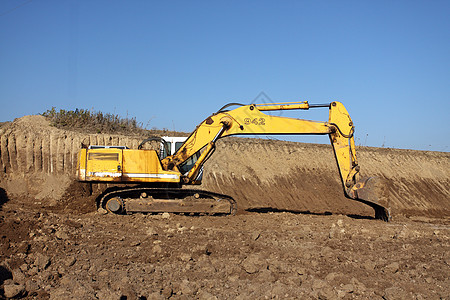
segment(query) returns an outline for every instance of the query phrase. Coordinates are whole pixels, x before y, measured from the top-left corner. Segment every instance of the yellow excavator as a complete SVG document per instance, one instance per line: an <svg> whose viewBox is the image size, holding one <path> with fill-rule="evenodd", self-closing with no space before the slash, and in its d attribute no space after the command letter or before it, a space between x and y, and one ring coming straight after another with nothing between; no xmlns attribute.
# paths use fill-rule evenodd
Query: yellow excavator
<svg viewBox="0 0 450 300"><path fill-rule="evenodd" d="M173 154L161 159L156 150L141 149L146 142L156 140L164 143L163 139L153 138L145 139L137 149L131 149L121 146L91 146L86 149L81 149L78 155L77 177L79 181L88 182L126 184L121 186L108 189L101 197L99 206L113 213L150 212L148 213L167 212L197 214L233 214L236 210L236 202L229 196L201 190L181 187L201 184L204 164L213 153L218 139L233 135L303 135L307 134L328 135L333 148L343 187L345 196L371 206L375 211L375 218L389 221L390 215L388 202L384 192L383 184L375 177L360 178L360 168L356 158L354 137L354 124L342 103L334 102L327 104L310 104L306 102L293 102L245 105L236 103L227 104L199 124L178 150ZM264 111L308 110L313 108L329 108L329 118L327 122L323 122L269 115Z"/></svg>

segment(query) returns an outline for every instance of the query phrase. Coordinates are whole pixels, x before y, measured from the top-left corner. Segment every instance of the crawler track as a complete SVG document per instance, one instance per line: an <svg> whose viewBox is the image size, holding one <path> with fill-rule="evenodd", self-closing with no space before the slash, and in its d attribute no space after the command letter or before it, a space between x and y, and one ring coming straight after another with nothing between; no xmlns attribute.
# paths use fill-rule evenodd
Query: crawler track
<svg viewBox="0 0 450 300"><path fill-rule="evenodd" d="M154 188L141 187L137 188L125 188L109 192L103 195L98 206L110 212L118 214L171 212L172 213L207 214L214 215L218 214L223 215L236 214L236 202L232 197L217 193L195 189L159 188Z"/></svg>

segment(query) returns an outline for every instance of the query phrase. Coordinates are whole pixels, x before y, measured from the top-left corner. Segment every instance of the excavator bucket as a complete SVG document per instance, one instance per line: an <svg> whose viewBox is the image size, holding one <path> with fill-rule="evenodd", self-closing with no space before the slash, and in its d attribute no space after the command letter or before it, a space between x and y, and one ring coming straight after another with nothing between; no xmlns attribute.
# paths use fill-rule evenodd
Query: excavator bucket
<svg viewBox="0 0 450 300"><path fill-rule="evenodd" d="M371 177L367 178L364 178L357 182L355 186L355 191L353 199L363 203L372 207L375 211L375 218L380 219L387 222L391 219L390 212L390 207L387 193L386 184L383 183L383 180L377 177Z"/></svg>

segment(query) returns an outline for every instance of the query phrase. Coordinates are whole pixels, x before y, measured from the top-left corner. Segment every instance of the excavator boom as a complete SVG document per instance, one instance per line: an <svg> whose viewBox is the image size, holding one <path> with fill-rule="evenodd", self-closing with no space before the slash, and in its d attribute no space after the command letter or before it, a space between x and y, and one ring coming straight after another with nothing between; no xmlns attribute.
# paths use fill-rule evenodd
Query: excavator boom
<svg viewBox="0 0 450 300"><path fill-rule="evenodd" d="M243 105L234 103L225 106L216 113L210 116L199 125L175 154L162 160L162 165L165 170L176 170L181 173L185 184L195 184L198 180L199 171L214 150L216 141L220 138L233 135L267 135L286 134L298 135L305 134L328 135L333 148L345 195L349 198L362 202L374 208L376 218L388 221L390 217L389 209L384 194L383 187L375 177L360 179L360 167L357 162L354 138L354 125L347 111L341 102L326 104L311 105L306 102L293 102ZM326 106L329 110L329 118L327 122L321 122L292 118L268 115L263 111L300 110L307 110L311 108L322 108ZM239 106L237 109L227 110L232 106Z"/></svg>

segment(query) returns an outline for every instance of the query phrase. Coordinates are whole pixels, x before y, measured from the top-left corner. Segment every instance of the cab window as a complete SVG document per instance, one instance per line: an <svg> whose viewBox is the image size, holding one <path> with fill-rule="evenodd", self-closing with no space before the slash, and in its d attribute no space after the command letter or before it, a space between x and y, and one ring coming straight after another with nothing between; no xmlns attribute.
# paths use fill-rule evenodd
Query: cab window
<svg viewBox="0 0 450 300"><path fill-rule="evenodd" d="M189 172L197 161L200 156L202 153L206 148L206 146L204 146L204 147L195 153L185 161L178 166L179 169L182 174L185 174Z"/></svg>
<svg viewBox="0 0 450 300"><path fill-rule="evenodd" d="M175 148L174 153L176 153L179 149L184 143L185 142L176 142L175 144Z"/></svg>
<svg viewBox="0 0 450 300"><path fill-rule="evenodd" d="M170 153L166 153L166 146L165 148L163 143L161 146L161 153L160 155L161 159L162 159L170 155L171 155L171 142L166 142L167 144L167 149L169 152Z"/></svg>

